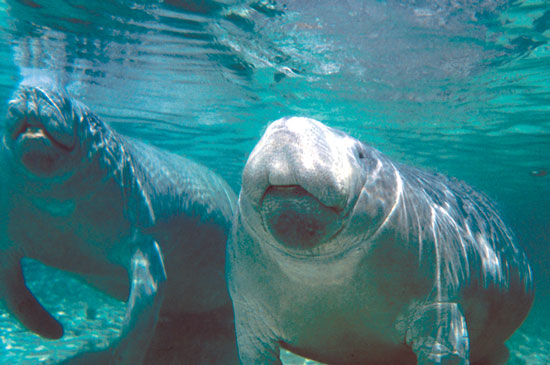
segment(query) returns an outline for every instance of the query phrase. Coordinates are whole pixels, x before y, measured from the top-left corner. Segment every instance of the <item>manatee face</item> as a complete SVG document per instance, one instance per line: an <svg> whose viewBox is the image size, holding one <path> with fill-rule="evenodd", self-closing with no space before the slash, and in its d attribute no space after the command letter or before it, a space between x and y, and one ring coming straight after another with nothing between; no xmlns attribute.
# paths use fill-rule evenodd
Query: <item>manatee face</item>
<svg viewBox="0 0 550 365"><path fill-rule="evenodd" d="M68 172L79 150L76 136L80 113L74 107L71 100L64 91L48 80L33 80L32 84L24 81L16 92L9 104L4 137L4 146L11 152L16 163L20 164L27 171L34 175L45 177L58 176Z"/></svg>
<svg viewBox="0 0 550 365"><path fill-rule="evenodd" d="M325 255L337 253L344 249L344 245L339 238L349 225L352 218L358 215L369 215L369 219L376 226L384 213L384 207L373 209L372 205L361 203L358 209L358 201L367 199L368 191L364 188L379 172L379 161L375 151L349 136L311 119L295 117L279 119L269 126L260 141L252 152L243 172L241 197L240 201L243 218L248 226L260 240L298 256Z"/></svg>

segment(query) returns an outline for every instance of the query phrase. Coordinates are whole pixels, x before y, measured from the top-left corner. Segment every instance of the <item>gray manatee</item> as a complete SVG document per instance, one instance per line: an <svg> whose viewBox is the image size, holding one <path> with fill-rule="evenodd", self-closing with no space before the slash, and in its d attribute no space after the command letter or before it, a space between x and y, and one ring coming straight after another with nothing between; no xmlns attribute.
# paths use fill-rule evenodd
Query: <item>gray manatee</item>
<svg viewBox="0 0 550 365"><path fill-rule="evenodd" d="M487 198L460 181L393 162L378 151L341 132L311 119L293 117L272 122L252 152L244 169L235 223L228 244L227 279L234 308L239 356L243 364L280 364L280 347L321 362L335 364L447 364L490 363L501 360L508 355L504 342L523 321L530 309L534 295L531 270L524 254L515 244L511 233Z"/></svg>
<svg viewBox="0 0 550 365"><path fill-rule="evenodd" d="M2 209L5 215L0 222L0 301L28 329L42 336L54 339L62 336L63 328L40 304L26 287L20 264L22 257L30 257L57 268L75 273L85 282L115 297L128 302L120 340L109 349L76 356L68 363L157 363L161 362L238 364L231 304L224 277L225 247L237 199L228 185L213 172L194 162L118 134L82 104L68 96L66 91L44 76L22 80L10 103L0 152ZM174 356L167 359L166 349L173 349Z"/></svg>

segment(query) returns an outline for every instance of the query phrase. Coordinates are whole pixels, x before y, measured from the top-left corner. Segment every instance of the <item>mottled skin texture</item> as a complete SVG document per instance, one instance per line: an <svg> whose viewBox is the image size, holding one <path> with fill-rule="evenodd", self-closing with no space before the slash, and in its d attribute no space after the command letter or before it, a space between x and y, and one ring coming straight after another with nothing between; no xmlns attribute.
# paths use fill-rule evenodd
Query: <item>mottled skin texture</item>
<svg viewBox="0 0 550 365"><path fill-rule="evenodd" d="M73 363L104 363L169 362L194 364L203 363L231 364L237 361L232 310L224 279L225 245L231 222L236 198L227 184L211 171L191 161L118 134L83 105L69 97L64 90L45 78L23 80L10 102L1 151L2 179L1 201L5 217L0 223L0 300L27 328L45 337L60 338L63 332L61 325L38 304L25 285L20 266L21 257L31 257L48 265L75 273L84 281L121 300L129 300L121 339L106 351L81 355L68 362Z"/></svg>
<svg viewBox="0 0 550 365"><path fill-rule="evenodd" d="M251 154L244 170L236 218L228 245L227 277L234 308L240 360L245 364L280 364L279 349L283 347L301 355L329 364L361 364L496 363L508 355L503 343L526 317L533 300L532 274L524 253L515 245L512 235L489 200L460 181L395 163L376 150L339 131L308 118L285 118L271 123Z"/></svg>

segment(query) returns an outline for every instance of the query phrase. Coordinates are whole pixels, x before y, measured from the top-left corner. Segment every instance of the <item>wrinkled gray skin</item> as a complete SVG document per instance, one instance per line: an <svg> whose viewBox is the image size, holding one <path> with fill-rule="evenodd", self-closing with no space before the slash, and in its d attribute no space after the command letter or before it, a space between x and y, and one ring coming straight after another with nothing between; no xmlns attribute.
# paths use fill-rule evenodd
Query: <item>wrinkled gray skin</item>
<svg viewBox="0 0 550 365"><path fill-rule="evenodd" d="M222 179L204 167L186 159L159 150L138 141L119 135L82 104L70 98L65 91L46 78L39 77L23 81L10 102L1 149L2 181L2 208L5 215L0 224L0 301L28 329L42 336L54 339L62 336L63 328L36 300L26 287L20 265L21 257L30 257L51 266L76 273L82 280L119 299L129 301L120 339L108 350L80 355L67 363L155 363L171 361L190 364L207 363L229 364L238 362L231 305L224 279L225 247L236 200L234 193Z"/></svg>
<svg viewBox="0 0 550 365"><path fill-rule="evenodd" d="M508 356L503 343L526 317L533 300L532 274L524 253L515 245L511 234L488 199L461 182L395 163L376 150L339 131L308 118L288 118L273 122L252 152L244 169L236 219L228 245L227 275L234 307L239 355L243 364L279 364L280 347L324 363L339 364L491 363Z"/></svg>

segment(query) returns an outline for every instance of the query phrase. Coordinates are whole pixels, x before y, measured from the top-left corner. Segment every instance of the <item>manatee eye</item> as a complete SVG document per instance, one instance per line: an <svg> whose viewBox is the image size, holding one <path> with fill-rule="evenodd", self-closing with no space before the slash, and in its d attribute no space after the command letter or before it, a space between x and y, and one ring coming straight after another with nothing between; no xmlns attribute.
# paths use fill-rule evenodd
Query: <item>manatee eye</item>
<svg viewBox="0 0 550 365"><path fill-rule="evenodd" d="M365 154L363 150L360 146L357 146L356 149L356 156L360 159L364 159L366 157Z"/></svg>

